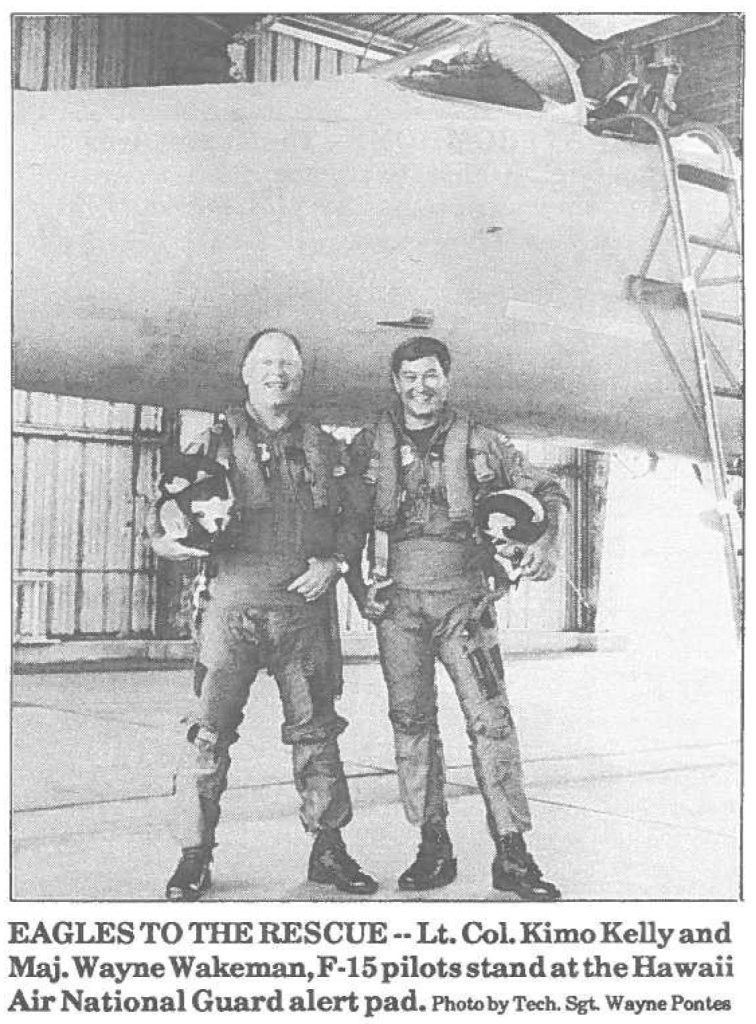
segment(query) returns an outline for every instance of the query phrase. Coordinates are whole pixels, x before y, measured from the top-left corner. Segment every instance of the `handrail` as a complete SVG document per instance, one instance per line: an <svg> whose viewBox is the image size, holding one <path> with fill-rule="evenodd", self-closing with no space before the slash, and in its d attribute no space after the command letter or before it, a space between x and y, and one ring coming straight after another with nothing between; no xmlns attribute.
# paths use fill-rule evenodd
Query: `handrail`
<svg viewBox="0 0 756 1024"><path fill-rule="evenodd" d="M681 276L681 287L685 297L685 305L694 351L704 417L705 433L712 463L714 486L725 546L725 559L737 633L739 639L742 620L742 589L731 516L726 511L730 503L727 495L725 462L715 404L715 396L709 366L705 331L697 284L692 268L683 212L676 158L670 140L670 133L650 114L629 112L599 123L599 129L625 128L632 124L642 124L652 131L659 148L667 191L669 211ZM729 142L719 129L694 122L690 127L691 133L711 141L712 146L732 170L733 190L737 185L732 150ZM684 135L689 126L682 126L674 132L676 136Z"/></svg>
<svg viewBox="0 0 756 1024"><path fill-rule="evenodd" d="M733 188L728 194L731 206L731 214L736 231L742 224L741 174L736 164L732 146L729 140L722 130L716 126L696 121L678 126L669 132L670 137L681 138L687 135L700 138L709 145L712 150L723 161L724 167L723 173L733 181Z"/></svg>

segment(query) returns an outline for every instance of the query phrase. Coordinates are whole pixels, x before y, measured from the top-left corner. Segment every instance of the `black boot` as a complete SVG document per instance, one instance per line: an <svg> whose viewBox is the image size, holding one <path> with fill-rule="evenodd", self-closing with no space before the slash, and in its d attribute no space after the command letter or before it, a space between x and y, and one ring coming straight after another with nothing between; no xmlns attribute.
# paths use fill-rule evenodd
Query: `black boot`
<svg viewBox="0 0 756 1024"><path fill-rule="evenodd" d="M166 899L173 902L189 902L198 900L202 894L209 889L211 882L211 874L212 854L206 847L191 847L183 849L178 865L166 886Z"/></svg>
<svg viewBox="0 0 756 1024"><path fill-rule="evenodd" d="M492 864L492 884L495 889L515 893L521 900L544 902L560 900L561 896L559 889L552 883L543 880L541 871L528 851L521 833L514 832L506 834L496 840L497 853Z"/></svg>
<svg viewBox="0 0 756 1024"><path fill-rule="evenodd" d="M332 885L341 892L360 895L371 895L378 890L378 882L362 870L359 865L347 852L344 842L338 829L321 829L316 835L309 861L308 880L322 884Z"/></svg>
<svg viewBox="0 0 756 1024"><path fill-rule="evenodd" d="M421 841L416 859L413 864L398 877L398 888L405 891L422 891L442 887L453 881L457 873L457 862L453 855L452 844L444 823L436 824L431 823L421 826Z"/></svg>

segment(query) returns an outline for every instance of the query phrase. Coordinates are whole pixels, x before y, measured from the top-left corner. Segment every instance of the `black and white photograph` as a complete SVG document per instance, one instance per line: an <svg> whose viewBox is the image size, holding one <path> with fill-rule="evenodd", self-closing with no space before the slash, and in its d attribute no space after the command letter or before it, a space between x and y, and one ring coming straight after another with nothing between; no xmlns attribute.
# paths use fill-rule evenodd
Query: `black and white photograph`
<svg viewBox="0 0 756 1024"><path fill-rule="evenodd" d="M742 180L745 16L740 12L550 13L15 12L8 18L12 64L12 631L10 903L18 917L27 903L519 903L545 921L552 910L532 904L652 901L738 904L743 898L743 709L744 327Z"/></svg>

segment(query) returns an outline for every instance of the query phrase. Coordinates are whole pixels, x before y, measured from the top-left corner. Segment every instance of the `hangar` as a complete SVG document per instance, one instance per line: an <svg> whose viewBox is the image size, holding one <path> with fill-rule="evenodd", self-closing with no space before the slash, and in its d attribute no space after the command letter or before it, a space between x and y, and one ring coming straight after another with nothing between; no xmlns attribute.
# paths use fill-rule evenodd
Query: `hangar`
<svg viewBox="0 0 756 1024"><path fill-rule="evenodd" d="M209 359L218 366L239 341L200 294L181 307L181 281L174 279L171 322L159 306L166 284L145 270L156 243L149 240L127 279L92 245L73 244L94 236L117 241L119 231L134 226L133 215L115 196L134 167L134 141L97 180L107 183L100 209L90 202L62 215L66 167L86 180L86 158L113 128L112 100L146 125L179 118L191 107L217 167L233 164L239 135L212 133L212 125L237 118L249 96L260 138L277 138L264 104L281 103L282 140L293 133L298 109L322 115L321 97L340 96L338 111L361 111L383 87L382 68L410 68L492 26L442 15L84 15L14 17L14 86L16 90L16 244L14 446L14 635L20 687L30 686L44 704L52 691L35 672L69 666L77 679L83 664L136 669L157 662L179 668L189 657L189 571L155 558L147 542L147 521L161 458L209 421L229 382L220 380L211 399L177 391L167 402L122 361L108 381L112 353L133 343L131 312L118 305L127 290L144 306L140 337L186 339L215 325L220 342ZM605 401L580 420L590 403L587 389L567 390L561 414L548 415L569 384L565 358L581 372L574 337L550 328L568 308L573 329L581 297L566 270L536 281L538 259L533 259L521 285L506 298L538 365L545 360L534 339L548 335L563 362L544 409L534 412L534 391L514 377L507 426L533 460L560 476L571 498L572 510L563 564L553 582L516 591L501 610L512 658L598 648L615 642L614 630L601 628L602 556L606 543L611 475L652 476L660 451L685 454L706 478L707 441L685 395L685 376L695 380L694 361L686 354L681 373L669 372L636 309L623 315L636 321L628 335L610 326L615 309L580 312L579 329L627 353L628 338L637 344L618 381L612 358L594 363L596 388ZM669 129L689 120L717 125L737 156L741 146L742 25L737 16L682 15L597 38L580 30L580 22L547 15L501 20L522 87L516 116L533 118L534 93L549 99L538 113L553 120L523 131L523 179L543 171L542 149L565 131L566 110L577 105L607 115L652 108ZM420 263L425 291L416 304L403 286L401 265L371 315L394 324L368 336L380 357L400 331L434 322L454 333L454 299L443 305L449 275L434 274L434 251L418 245L412 258ZM739 285L720 310L726 334L716 388L724 394L722 484L736 498L740 459ZM551 232L576 231L568 245L593 253L596 263L569 271L600 282L617 226L579 207L567 225L556 222L564 203L544 211ZM646 141L610 133L595 144L626 154L622 181L614 170L602 180L605 197L642 185L648 162ZM192 247L176 180L170 183L178 210L154 212L155 236L181 262ZM236 197L215 192L198 227L224 257L223 234L236 230L228 211ZM347 657L370 659L375 638L342 594L342 622ZM640 379L640 352L666 387L656 400L656 433L643 434L655 397L646 390L642 408L621 401ZM359 138L367 167L399 115L387 105L384 123L363 128ZM643 205L619 233L635 230L641 252L665 226ZM484 394L489 339L483 330L465 382L471 394ZM338 429L353 426L355 414L323 391L312 399ZM346 330L358 300L349 292L349 315L318 308L324 346L333 323ZM189 342L188 385L212 381L211 369ZM409 105L403 130L413 169L423 166ZM720 234L706 261L734 259L735 239ZM20 807L19 825L60 801L47 796ZM326 255L341 270L352 256L348 239L336 240ZM679 316L679 290L667 289L658 324ZM419 205L402 213L415 238L430 211ZM486 225L486 244L499 245L508 234L496 220ZM71 134L53 149L49 143L52 123L68 123ZM270 308L293 319L297 305L276 307L281 289L274 280ZM549 248L527 224L524 233L537 257ZM607 278L613 301L628 304L621 279ZM370 387L355 379L355 407L364 409ZM685 410L661 430L670 401ZM480 139L491 129L491 108L480 115ZM553 191L539 183L537 200L547 206ZM311 222L320 207L315 189L307 207ZM303 204L304 185L290 206L292 217ZM327 183L329 156L315 151ZM396 240L376 234L376 253ZM729 265L717 274L733 283L738 275ZM495 386L484 413L496 416ZM301 90L307 82L324 83L317 94ZM738 550L729 561L731 590ZM198 183L191 181L187 195L196 200ZM144 352L136 362L154 372ZM271 249L271 235L256 239ZM309 243L297 235L298 253ZM97 178L96 158L87 170Z"/></svg>

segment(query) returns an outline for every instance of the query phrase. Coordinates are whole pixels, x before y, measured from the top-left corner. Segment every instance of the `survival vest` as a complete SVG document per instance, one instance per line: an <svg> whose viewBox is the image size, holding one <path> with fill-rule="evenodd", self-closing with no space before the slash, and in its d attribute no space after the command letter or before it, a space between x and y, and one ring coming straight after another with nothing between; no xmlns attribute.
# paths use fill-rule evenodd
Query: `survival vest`
<svg viewBox="0 0 756 1024"><path fill-rule="evenodd" d="M477 491L496 484L496 472L490 461L484 429L475 424L463 413L452 410L447 411L431 441L428 455L422 459L404 434L400 413L394 409L383 413L376 425L373 445L364 479L375 486L373 510L373 529L368 548L368 558L373 579L387 578L389 561L389 536L420 534L428 529L437 536L447 533L459 535L460 527L475 531L474 501Z"/></svg>
<svg viewBox="0 0 756 1024"><path fill-rule="evenodd" d="M401 509L405 523L419 526L427 523L431 509L431 499L440 493L449 521L475 526L473 480L481 487L494 483L495 472L489 461L483 430L475 424L463 413L451 410L447 412L431 442L429 458L417 458L414 448L405 437L398 414L393 411L385 411L378 421L365 480L375 485L374 524L378 530L390 531L398 524ZM440 466L435 466L441 446Z"/></svg>
<svg viewBox="0 0 756 1024"><path fill-rule="evenodd" d="M240 509L251 511L272 508L269 480L269 467L273 460L285 460L287 464L296 463L309 487L313 509L339 513L340 495L338 480L346 472L335 456L335 444L319 425L312 423L297 423L273 439L267 439L256 431L254 422L242 406L235 406L226 410L221 420L211 428L209 441L206 450L208 456L220 462L228 468Z"/></svg>

